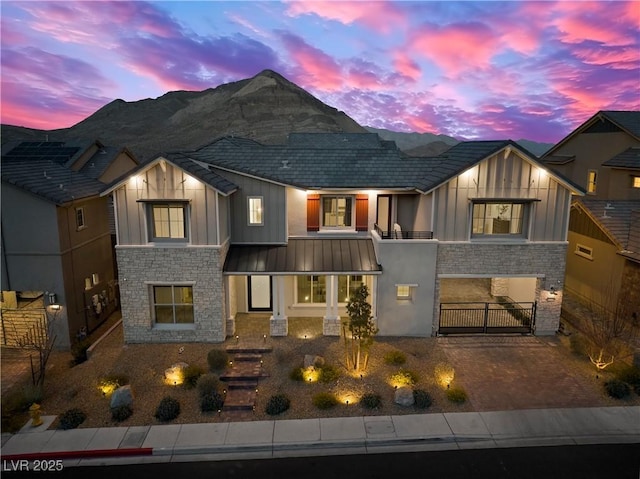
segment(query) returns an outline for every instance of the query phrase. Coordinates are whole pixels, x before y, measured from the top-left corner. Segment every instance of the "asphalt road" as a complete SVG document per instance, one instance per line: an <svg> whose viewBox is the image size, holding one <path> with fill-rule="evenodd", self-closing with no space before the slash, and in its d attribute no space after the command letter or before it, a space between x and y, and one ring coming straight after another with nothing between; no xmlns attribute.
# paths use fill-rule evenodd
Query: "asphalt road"
<svg viewBox="0 0 640 479"><path fill-rule="evenodd" d="M342 478L393 479L397 478L498 479L506 478L529 479L577 478L584 479L640 479L640 443L634 444L539 447L460 450L433 452L370 454L366 455L309 457L299 458L202 462L178 462L117 466L70 467L58 472L10 471L5 464L1 473L6 477L39 477L110 479L116 478L155 479L165 478L252 479L313 479Z"/></svg>

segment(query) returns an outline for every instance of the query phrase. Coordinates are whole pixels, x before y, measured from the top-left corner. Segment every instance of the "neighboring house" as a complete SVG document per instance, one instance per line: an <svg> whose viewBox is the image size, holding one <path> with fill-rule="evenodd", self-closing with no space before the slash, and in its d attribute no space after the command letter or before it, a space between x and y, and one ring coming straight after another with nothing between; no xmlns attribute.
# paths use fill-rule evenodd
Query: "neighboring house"
<svg viewBox="0 0 640 479"><path fill-rule="evenodd" d="M590 303L611 309L615 308L618 298L622 298L631 315L637 318L640 314L640 111L600 111L580 126L547 152L541 160L550 167L568 177L585 188L587 194L584 198L576 199L572 206L568 238L569 242L565 285L568 291L584 304Z"/></svg>
<svg viewBox="0 0 640 479"><path fill-rule="evenodd" d="M434 159L407 157L391 142L381 140L376 134L291 134L287 145L267 146L246 139L225 137L196 151L171 153L152 160L102 191L114 196L118 234L117 252L125 342L220 341L233 334L238 313L268 312L272 336L288 335L288 317L322 317L325 335L340 335L349 293L362 284L369 286L372 308L381 336L426 336L460 332L509 332L555 334L559 324L571 196L583 193L580 188L542 166L535 157L511 141L462 142Z"/></svg>
<svg viewBox="0 0 640 479"><path fill-rule="evenodd" d="M110 199L99 195L104 186L139 164L127 150L107 147L98 141L47 142L3 144L1 169L2 189L1 219L2 345L17 346L33 326L55 318L56 347L67 348L80 337L93 331L118 305L118 297L112 235L115 239L115 224Z"/></svg>

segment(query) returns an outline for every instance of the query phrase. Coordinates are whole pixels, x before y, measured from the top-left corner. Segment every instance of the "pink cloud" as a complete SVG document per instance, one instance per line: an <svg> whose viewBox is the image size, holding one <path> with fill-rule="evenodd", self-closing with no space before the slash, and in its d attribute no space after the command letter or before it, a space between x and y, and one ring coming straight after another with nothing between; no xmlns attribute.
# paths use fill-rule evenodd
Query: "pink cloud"
<svg viewBox="0 0 640 479"><path fill-rule="evenodd" d="M325 19L334 20L347 25L359 23L377 32L386 33L406 25L407 21L405 13L392 2L379 0L370 2L348 1L294 1L289 3L286 13L293 17L309 14L314 14Z"/></svg>
<svg viewBox="0 0 640 479"><path fill-rule="evenodd" d="M409 44L412 51L429 59L442 69L446 76L454 78L458 76L464 71L485 68L489 65L499 46L499 37L484 24L475 22L458 23L441 26L430 24L425 25L413 32Z"/></svg>
<svg viewBox="0 0 640 479"><path fill-rule="evenodd" d="M343 74L339 65L333 58L320 50L307 44L303 39L295 35L285 32L281 32L281 39L298 71L296 75L298 81L305 86L322 90L329 91L340 89L343 85Z"/></svg>
<svg viewBox="0 0 640 479"><path fill-rule="evenodd" d="M393 65L396 71L403 76L415 81L419 79L422 73L421 69L417 62L412 59L411 56L404 51L400 50L393 53Z"/></svg>

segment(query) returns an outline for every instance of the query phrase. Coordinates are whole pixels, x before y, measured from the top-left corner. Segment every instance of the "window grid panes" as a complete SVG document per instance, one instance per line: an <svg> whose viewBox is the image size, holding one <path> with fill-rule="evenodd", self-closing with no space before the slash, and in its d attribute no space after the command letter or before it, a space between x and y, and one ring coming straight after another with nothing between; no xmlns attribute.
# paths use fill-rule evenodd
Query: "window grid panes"
<svg viewBox="0 0 640 479"><path fill-rule="evenodd" d="M249 219L249 225L263 225L263 197L248 197Z"/></svg>
<svg viewBox="0 0 640 479"><path fill-rule="evenodd" d="M352 226L353 198L348 196L322 196L322 227L343 228L347 228Z"/></svg>
<svg viewBox="0 0 640 479"><path fill-rule="evenodd" d="M85 208L81 207L76 209L76 225L77 229L81 229L85 227L84 209Z"/></svg>
<svg viewBox="0 0 640 479"><path fill-rule="evenodd" d="M297 276L297 291L298 303L305 303L309 304L318 303L325 304L327 299L326 293L327 285L327 277L315 275L313 276ZM338 301L344 303L349 302L350 297L364 281L363 275L342 275L337 277L338 283Z"/></svg>
<svg viewBox="0 0 640 479"><path fill-rule="evenodd" d="M589 170L588 175L588 179L587 192L590 193L596 193L597 181L597 172L594 170Z"/></svg>
<svg viewBox="0 0 640 479"><path fill-rule="evenodd" d="M165 286L153 286L153 304L155 316L155 322L158 324L189 324L194 322L193 303L193 292L191 286L180 286L169 285Z"/></svg>
<svg viewBox="0 0 640 479"><path fill-rule="evenodd" d="M152 205L153 225L153 238L178 239L182 239L186 238L185 219L185 206L180 204L168 204L164 205Z"/></svg>
<svg viewBox="0 0 640 479"><path fill-rule="evenodd" d="M472 235L523 235L524 218L526 205L521 203L477 203L473 205L472 222Z"/></svg>

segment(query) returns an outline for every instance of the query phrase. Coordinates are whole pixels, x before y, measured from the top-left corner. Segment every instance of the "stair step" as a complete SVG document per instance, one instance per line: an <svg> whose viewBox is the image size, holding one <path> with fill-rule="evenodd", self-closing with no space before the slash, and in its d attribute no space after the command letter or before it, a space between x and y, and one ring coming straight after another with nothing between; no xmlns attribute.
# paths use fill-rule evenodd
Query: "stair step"
<svg viewBox="0 0 640 479"><path fill-rule="evenodd" d="M251 389L255 390L258 386L258 380L257 379L253 380L231 380L227 381L227 389L231 390L232 389Z"/></svg>
<svg viewBox="0 0 640 479"><path fill-rule="evenodd" d="M256 393L255 389L230 389L225 396L223 407L223 410L253 410L255 403Z"/></svg>
<svg viewBox="0 0 640 479"><path fill-rule="evenodd" d="M225 348L228 353L235 354L241 353L253 354L270 352L272 351L272 347L268 345L262 345L256 344L252 345L246 344L240 344L238 345L230 345Z"/></svg>
<svg viewBox="0 0 640 479"><path fill-rule="evenodd" d="M236 353L234 356L234 361L253 362L260 362L262 358L262 354L256 353Z"/></svg>

